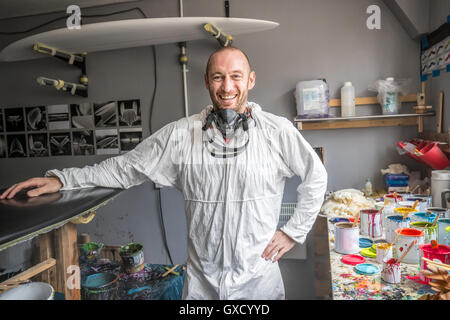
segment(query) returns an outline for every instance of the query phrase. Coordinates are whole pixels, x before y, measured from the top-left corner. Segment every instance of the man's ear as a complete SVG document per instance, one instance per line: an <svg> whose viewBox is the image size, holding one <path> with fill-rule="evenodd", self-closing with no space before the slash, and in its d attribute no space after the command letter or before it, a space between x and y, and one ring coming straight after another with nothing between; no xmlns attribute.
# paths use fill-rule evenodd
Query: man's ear
<svg viewBox="0 0 450 320"><path fill-rule="evenodd" d="M255 78L256 76L254 71L252 71L252 73L251 71L249 75L248 86L248 90L250 90L254 88L255 84Z"/></svg>
<svg viewBox="0 0 450 320"><path fill-rule="evenodd" d="M204 75L205 85L208 90L209 90L209 84L208 75L205 73Z"/></svg>

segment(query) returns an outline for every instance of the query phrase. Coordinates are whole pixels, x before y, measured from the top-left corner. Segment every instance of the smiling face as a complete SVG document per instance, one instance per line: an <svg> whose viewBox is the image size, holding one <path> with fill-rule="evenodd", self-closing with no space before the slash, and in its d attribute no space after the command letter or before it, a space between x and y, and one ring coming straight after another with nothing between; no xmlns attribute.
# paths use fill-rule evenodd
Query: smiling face
<svg viewBox="0 0 450 320"><path fill-rule="evenodd" d="M205 79L206 86L209 91L213 105L216 111L222 109L232 109L239 113L244 112L247 104L248 92L255 86L255 73L250 70L250 66L246 57L240 49L232 48L225 48L213 54L210 58Z"/></svg>

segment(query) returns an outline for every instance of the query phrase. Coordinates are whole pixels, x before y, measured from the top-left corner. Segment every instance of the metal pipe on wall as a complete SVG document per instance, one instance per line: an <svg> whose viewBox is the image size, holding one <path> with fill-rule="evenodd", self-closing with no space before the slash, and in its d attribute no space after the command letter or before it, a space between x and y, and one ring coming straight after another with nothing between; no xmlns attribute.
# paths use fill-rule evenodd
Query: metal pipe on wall
<svg viewBox="0 0 450 320"><path fill-rule="evenodd" d="M187 90L187 73L188 71L186 66L187 64L188 59L186 55L186 49L185 42L181 42L180 45L181 54L180 55L180 63L182 64L183 84L184 99L185 111L185 116L188 117L189 115L188 99ZM183 17L183 0L179 0L180 13L180 17Z"/></svg>

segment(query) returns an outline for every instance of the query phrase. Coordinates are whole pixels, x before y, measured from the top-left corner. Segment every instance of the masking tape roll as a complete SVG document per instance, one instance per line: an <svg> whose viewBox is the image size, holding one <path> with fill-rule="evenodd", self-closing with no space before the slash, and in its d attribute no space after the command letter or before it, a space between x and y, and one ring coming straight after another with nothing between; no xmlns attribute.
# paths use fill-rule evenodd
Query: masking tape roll
<svg viewBox="0 0 450 320"><path fill-rule="evenodd" d="M95 211L93 211L89 213L80 217L76 218L70 221L73 223L76 224L86 224L90 222L95 216Z"/></svg>

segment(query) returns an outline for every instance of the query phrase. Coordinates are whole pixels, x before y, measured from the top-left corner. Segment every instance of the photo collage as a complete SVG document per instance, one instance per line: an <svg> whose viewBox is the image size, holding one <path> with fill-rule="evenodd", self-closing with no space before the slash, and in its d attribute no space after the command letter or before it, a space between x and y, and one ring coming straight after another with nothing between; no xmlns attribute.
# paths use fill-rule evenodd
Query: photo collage
<svg viewBox="0 0 450 320"><path fill-rule="evenodd" d="M68 104L26 107L8 107L0 106L0 158L37 157L70 156L103 155L116 155L128 152L142 141L141 105L139 99L112 101L97 103Z"/></svg>

